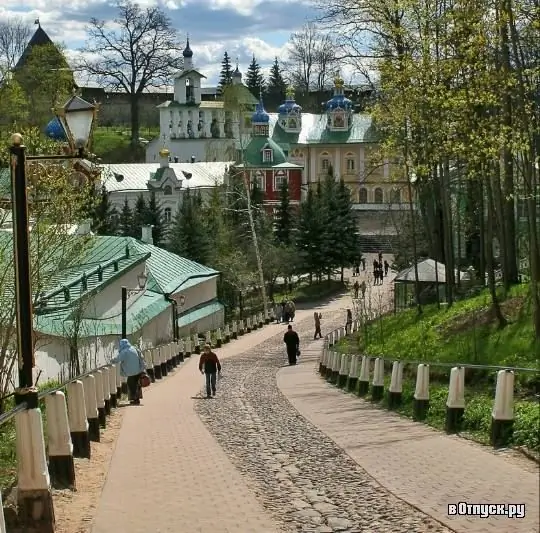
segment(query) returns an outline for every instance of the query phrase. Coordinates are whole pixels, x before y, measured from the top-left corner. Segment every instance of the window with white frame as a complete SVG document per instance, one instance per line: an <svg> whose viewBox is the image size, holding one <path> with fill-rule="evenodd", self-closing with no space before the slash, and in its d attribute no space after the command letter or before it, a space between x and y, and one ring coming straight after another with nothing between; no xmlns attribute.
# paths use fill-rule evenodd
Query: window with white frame
<svg viewBox="0 0 540 533"><path fill-rule="evenodd" d="M258 190L263 191L265 190L265 172L261 170L257 170L252 172L251 182L250 184L252 189L256 187Z"/></svg>
<svg viewBox="0 0 540 533"><path fill-rule="evenodd" d="M366 188L365 187L361 187L359 190L359 202L360 204L364 204L368 203L368 192Z"/></svg>
<svg viewBox="0 0 540 533"><path fill-rule="evenodd" d="M263 162L265 163L269 163L273 161L273 153L272 149L268 148L264 148L263 151Z"/></svg>
<svg viewBox="0 0 540 533"><path fill-rule="evenodd" d="M383 190L380 188L376 188L374 192L374 202L377 204L382 204L383 202Z"/></svg>
<svg viewBox="0 0 540 533"><path fill-rule="evenodd" d="M320 154L321 168L323 171L327 171L330 168L331 164L330 158L328 152L324 152Z"/></svg>
<svg viewBox="0 0 540 533"><path fill-rule="evenodd" d="M163 194L166 195L172 195L172 187L169 185L168 185L163 188Z"/></svg>
<svg viewBox="0 0 540 533"><path fill-rule="evenodd" d="M276 170L274 176L274 190L277 191L281 190L281 188L285 185L283 184L288 184L288 180L287 173L285 170Z"/></svg>
<svg viewBox="0 0 540 533"><path fill-rule="evenodd" d="M168 207L164 209L164 219L165 223L167 223L171 222L172 218L172 212L171 208Z"/></svg>
<svg viewBox="0 0 540 533"><path fill-rule="evenodd" d="M349 153L345 155L346 159L346 168L347 172L354 172L356 169L356 159L354 155L355 154Z"/></svg>

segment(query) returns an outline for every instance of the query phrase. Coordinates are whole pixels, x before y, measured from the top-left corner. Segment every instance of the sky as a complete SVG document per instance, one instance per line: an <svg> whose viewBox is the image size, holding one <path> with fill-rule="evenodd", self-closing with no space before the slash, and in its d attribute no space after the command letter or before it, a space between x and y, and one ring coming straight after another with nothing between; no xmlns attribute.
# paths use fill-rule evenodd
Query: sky
<svg viewBox="0 0 540 533"><path fill-rule="evenodd" d="M316 17L317 13L307 0L205 0L139 0L139 4L144 7L158 3L171 19L182 40L189 34L194 64L207 78L203 86L217 85L223 54L226 49L234 63L238 57L240 71L245 73L253 53L266 72L276 57L285 58L287 43L291 33L301 28L304 23ZM37 18L52 40L66 45L68 59L72 58L85 43L85 27L91 17L106 21L114 19L116 11L111 0L0 0L0 21L12 17L20 17L32 25Z"/></svg>

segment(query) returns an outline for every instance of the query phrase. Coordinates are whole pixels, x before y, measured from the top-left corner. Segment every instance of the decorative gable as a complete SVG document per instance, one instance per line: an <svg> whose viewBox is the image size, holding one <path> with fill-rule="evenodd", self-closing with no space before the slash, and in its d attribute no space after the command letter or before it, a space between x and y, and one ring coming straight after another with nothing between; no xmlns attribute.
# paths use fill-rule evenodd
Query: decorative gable
<svg viewBox="0 0 540 533"><path fill-rule="evenodd" d="M171 195L174 191L182 188L182 180L179 180L173 168L169 167L160 167L157 171L150 174L150 179L147 183L148 189L151 190L157 191L161 190L164 195Z"/></svg>
<svg viewBox="0 0 540 533"><path fill-rule="evenodd" d="M267 144L263 147L262 152L262 162L265 163L272 163L274 158L273 149Z"/></svg>

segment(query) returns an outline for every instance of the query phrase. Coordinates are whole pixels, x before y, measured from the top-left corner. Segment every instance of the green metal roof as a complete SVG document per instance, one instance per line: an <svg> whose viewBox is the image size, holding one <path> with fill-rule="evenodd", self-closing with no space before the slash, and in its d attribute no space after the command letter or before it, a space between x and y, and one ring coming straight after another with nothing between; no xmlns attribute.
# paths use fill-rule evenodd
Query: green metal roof
<svg viewBox="0 0 540 533"><path fill-rule="evenodd" d="M276 165L281 165L287 162L287 158L281 146L278 144L271 138L255 136L251 140L247 146L244 153L245 162L249 165L255 166L259 168L270 168ZM273 153L273 160L270 162L263 162L263 150L266 148L272 149Z"/></svg>
<svg viewBox="0 0 540 533"><path fill-rule="evenodd" d="M195 322L222 310L224 309L224 305L216 300L209 303L203 305L182 315L178 318L177 323L180 328L186 327Z"/></svg>

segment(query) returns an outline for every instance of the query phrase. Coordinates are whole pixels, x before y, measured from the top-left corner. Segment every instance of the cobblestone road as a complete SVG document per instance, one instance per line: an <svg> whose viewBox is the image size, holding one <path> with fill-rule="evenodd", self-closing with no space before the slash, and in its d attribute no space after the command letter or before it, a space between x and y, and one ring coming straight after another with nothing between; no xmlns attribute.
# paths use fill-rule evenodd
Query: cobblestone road
<svg viewBox="0 0 540 533"><path fill-rule="evenodd" d="M379 533L399 533L446 532L451 531L426 515L395 497L375 481L327 437L299 414L279 391L276 381L276 374L285 361L282 339L283 331L255 347L250 352L228 360L224 366L224 377L221 381L217 399L197 403L195 409L235 466L247 476L261 502L288 531L320 533L346 532ZM312 319L308 319L296 325L304 344L312 338ZM343 322L343 311L326 313L324 323L326 330Z"/></svg>

